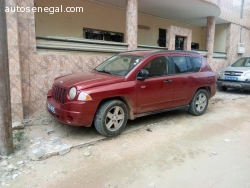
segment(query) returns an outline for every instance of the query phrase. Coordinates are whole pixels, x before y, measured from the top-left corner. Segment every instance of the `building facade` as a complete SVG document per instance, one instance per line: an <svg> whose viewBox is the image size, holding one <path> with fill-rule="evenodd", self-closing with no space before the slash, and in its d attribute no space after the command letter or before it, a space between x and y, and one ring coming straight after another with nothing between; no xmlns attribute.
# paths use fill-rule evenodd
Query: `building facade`
<svg viewBox="0 0 250 188"><path fill-rule="evenodd" d="M227 66L240 57L250 55L250 8L248 0L187 0L183 1L163 0L152 1L148 0L123 0L119 1L109 0L59 0L6 0L6 7L10 8L20 7L39 8L43 11L6 11L7 19L8 44L12 116L13 120L27 118L45 107L46 95L52 84L55 77L62 75L87 71L93 68L109 57L118 52L137 49L152 49L167 50L180 49L197 51L206 57L210 65L215 72L222 68ZM75 11L77 7L82 7L81 12L66 12L60 8L73 7ZM238 53L238 45L244 46L244 52ZM45 6L50 8L50 12L44 10Z"/></svg>

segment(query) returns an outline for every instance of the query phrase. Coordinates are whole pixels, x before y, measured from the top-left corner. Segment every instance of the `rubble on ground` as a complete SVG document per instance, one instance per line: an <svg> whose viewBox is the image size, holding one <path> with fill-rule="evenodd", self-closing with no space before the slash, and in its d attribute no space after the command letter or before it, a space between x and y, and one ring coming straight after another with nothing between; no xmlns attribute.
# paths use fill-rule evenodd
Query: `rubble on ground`
<svg viewBox="0 0 250 188"><path fill-rule="evenodd" d="M12 123L13 137L14 153L9 156L0 156L0 186L12 186L6 182L10 180L16 180L20 175L25 174L29 174L35 167L38 162L47 158L54 155L63 155L67 153L71 150L72 146L64 143L62 138L52 135L56 132L53 127L61 123L55 120L45 111L41 111L31 119L26 119ZM50 127L43 130L45 134L49 135L47 138L37 135L38 136L31 139L25 134L29 131L29 126L39 125L40 126L46 125L50 125Z"/></svg>

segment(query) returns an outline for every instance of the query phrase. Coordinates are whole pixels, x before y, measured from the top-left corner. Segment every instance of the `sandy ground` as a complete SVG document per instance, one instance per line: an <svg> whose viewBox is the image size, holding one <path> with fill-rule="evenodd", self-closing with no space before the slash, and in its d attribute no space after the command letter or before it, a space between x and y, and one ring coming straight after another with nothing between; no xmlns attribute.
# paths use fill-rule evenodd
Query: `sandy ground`
<svg viewBox="0 0 250 188"><path fill-rule="evenodd" d="M81 147L72 149L71 152L61 156L54 156L44 160L32 162L32 165L27 165L19 168L24 172L18 178L5 180L3 187L35 187L66 188L70 187L83 188L130 188L147 187L164 188L168 187L173 188L244 188L250 187L250 118L249 114L250 106L250 92L246 92L229 91L227 92L217 92L216 96L211 100L207 111L204 115L197 117L191 115L184 111L176 111L140 118L132 122L133 125L140 124L145 124L142 128L136 130L116 137L104 140L91 146ZM22 152L21 148L18 152Z"/></svg>

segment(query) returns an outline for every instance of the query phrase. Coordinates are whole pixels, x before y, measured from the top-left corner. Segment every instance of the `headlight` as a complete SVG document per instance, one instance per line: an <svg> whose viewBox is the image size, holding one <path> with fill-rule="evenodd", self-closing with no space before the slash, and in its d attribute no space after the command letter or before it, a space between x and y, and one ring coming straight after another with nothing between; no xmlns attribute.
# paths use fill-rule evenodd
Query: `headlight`
<svg viewBox="0 0 250 188"><path fill-rule="evenodd" d="M219 70L219 75L223 74L223 73L222 69L220 72Z"/></svg>
<svg viewBox="0 0 250 188"><path fill-rule="evenodd" d="M74 99L77 93L77 91L75 87L72 87L69 92L69 96L71 100Z"/></svg>
<svg viewBox="0 0 250 188"><path fill-rule="evenodd" d="M92 100L91 96L88 94L84 92L81 92L78 97L78 100L81 101L88 101Z"/></svg>

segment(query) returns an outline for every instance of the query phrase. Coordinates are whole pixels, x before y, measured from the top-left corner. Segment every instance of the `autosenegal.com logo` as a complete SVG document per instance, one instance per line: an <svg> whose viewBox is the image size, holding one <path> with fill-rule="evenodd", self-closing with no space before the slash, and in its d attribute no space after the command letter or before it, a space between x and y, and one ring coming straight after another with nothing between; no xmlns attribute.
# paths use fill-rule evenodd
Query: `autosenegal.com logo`
<svg viewBox="0 0 250 188"><path fill-rule="evenodd" d="M5 7L5 12L22 12L20 13L29 12L35 12L33 13L39 12L43 12L51 14L63 12L69 13L76 12L82 12L84 11L83 7L67 7L65 8L61 5L57 7L23 7L19 6L13 7Z"/></svg>

